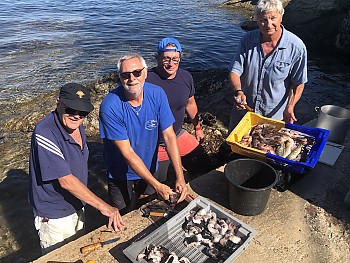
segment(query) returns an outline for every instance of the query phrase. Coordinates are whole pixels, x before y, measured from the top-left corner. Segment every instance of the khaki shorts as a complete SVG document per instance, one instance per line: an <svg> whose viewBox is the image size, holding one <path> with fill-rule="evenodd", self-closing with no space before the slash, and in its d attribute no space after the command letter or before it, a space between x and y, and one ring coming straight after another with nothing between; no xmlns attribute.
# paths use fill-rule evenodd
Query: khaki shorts
<svg viewBox="0 0 350 263"><path fill-rule="evenodd" d="M42 254L45 254L59 247L80 236L84 234L84 228L85 214L84 208L73 214L66 217L55 219L49 219L45 217L35 216L34 221L35 227L38 231L38 232Z"/></svg>

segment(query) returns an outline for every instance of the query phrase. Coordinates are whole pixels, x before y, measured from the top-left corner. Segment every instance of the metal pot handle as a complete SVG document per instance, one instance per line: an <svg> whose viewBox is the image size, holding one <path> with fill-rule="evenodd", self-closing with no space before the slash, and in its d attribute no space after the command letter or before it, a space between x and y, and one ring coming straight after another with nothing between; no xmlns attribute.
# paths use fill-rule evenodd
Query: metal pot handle
<svg viewBox="0 0 350 263"><path fill-rule="evenodd" d="M320 113L320 108L321 107L317 106L316 105L315 110L317 113Z"/></svg>

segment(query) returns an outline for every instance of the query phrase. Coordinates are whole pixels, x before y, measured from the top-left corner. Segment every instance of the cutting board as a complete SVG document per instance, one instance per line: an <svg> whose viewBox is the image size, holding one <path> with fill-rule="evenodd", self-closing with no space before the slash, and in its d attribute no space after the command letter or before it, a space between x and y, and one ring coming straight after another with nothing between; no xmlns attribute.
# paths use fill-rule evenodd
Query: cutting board
<svg viewBox="0 0 350 263"><path fill-rule="evenodd" d="M344 146L342 145L327 141L327 142L324 148L318 161L319 162L328 165L333 166L339 157L341 153L344 148Z"/></svg>

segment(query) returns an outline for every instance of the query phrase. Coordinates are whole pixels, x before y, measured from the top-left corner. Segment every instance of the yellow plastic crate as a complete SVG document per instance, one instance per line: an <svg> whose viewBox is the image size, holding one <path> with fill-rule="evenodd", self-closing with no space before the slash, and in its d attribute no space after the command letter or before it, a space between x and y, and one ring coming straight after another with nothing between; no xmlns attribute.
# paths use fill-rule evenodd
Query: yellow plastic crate
<svg viewBox="0 0 350 263"><path fill-rule="evenodd" d="M258 124L271 124L276 126L276 129L285 128L285 122L271 119L252 112L247 112L235 128L230 134L226 140L230 146L232 151L239 154L253 158L256 158L264 161L268 160L265 152L251 147L245 146L239 143L244 135L248 134L251 128Z"/></svg>
<svg viewBox="0 0 350 263"><path fill-rule="evenodd" d="M279 168L301 174L305 168L313 168L317 162L327 141L329 134L329 130L318 128L314 128L293 124L287 123L269 118L264 117L256 113L248 112L231 133L226 140L231 147L231 150L236 153L252 158L259 159ZM243 136L249 133L251 128L258 124L265 124L263 123L274 125L278 129L285 128L294 130L306 134L315 138L315 141L312 147L308 153L307 158L305 162L293 161L274 154L266 153L263 151L253 148L245 146L239 143L242 139Z"/></svg>

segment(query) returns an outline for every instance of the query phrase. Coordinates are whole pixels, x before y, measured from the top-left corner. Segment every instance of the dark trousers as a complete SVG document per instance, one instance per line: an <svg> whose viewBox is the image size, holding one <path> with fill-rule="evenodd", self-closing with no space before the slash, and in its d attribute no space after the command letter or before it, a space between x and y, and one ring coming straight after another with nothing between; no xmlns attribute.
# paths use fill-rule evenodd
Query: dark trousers
<svg viewBox="0 0 350 263"><path fill-rule="evenodd" d="M111 205L119 209L122 215L127 213L138 208L138 207L152 198L156 195L154 188L146 183L143 179L137 180L133 180L129 181L125 180L117 180L109 178L108 181L108 189ZM139 199L142 194L150 196L149 198L145 198L141 200Z"/></svg>

